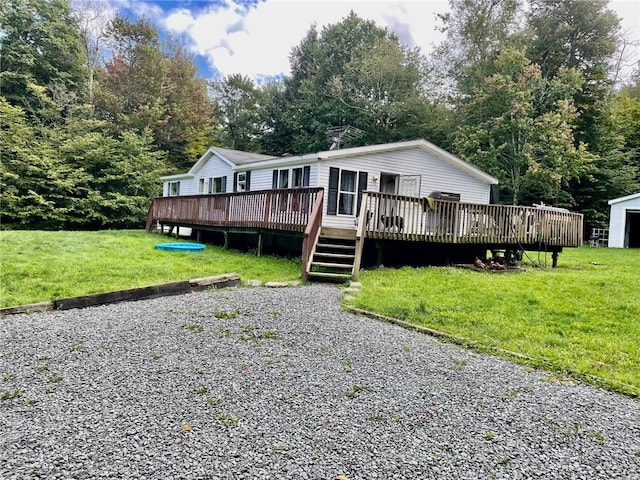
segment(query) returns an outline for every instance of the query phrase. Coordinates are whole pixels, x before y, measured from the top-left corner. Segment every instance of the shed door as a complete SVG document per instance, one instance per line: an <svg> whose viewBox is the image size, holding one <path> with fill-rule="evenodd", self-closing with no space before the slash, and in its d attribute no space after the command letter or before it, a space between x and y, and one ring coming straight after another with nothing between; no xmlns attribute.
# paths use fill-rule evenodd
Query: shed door
<svg viewBox="0 0 640 480"><path fill-rule="evenodd" d="M640 211L633 211L626 211L624 247L631 248L640 248Z"/></svg>

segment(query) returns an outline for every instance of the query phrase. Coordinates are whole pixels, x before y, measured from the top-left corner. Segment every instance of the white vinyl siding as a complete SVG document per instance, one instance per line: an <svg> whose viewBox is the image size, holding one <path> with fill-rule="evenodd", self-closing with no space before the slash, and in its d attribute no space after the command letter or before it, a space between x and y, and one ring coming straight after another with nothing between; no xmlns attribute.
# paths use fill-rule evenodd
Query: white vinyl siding
<svg viewBox="0 0 640 480"><path fill-rule="evenodd" d="M625 238L627 231L627 212L637 212L636 215L640 215L640 193L634 195L630 195L628 199L617 202L610 205L610 212L609 235L608 246L614 248L624 248L626 241L628 244L628 238Z"/></svg>
<svg viewBox="0 0 640 480"><path fill-rule="evenodd" d="M419 197L426 197L434 191L457 193L461 195L461 202L488 204L490 199L490 185L462 171L450 164L422 150L416 148L411 149L362 155L352 158L346 157L319 161L318 185L325 187L325 194L323 226L338 228L355 229L354 216L327 215L327 205L326 196L328 192L330 167L352 170L357 172L364 171L368 172L367 186L363 190L379 191L381 173L404 175L420 175ZM377 182L372 181L376 178Z"/></svg>
<svg viewBox="0 0 640 480"><path fill-rule="evenodd" d="M258 169L252 170L251 177L251 190L259 190L272 189L273 179L273 171L292 168L292 169L303 168L310 165L299 165L301 166L289 167L271 167L263 169ZM318 184L318 164L312 164L310 167L309 187L313 187L324 186ZM295 173L291 175L295 177Z"/></svg>
<svg viewBox="0 0 640 480"><path fill-rule="evenodd" d="M188 195L198 193L225 193L232 191L233 185L233 171L230 165L215 155L212 155L208 160L197 172L192 172L198 177L191 180L182 180L181 190L180 195ZM226 192L219 192L215 190L216 180L222 185L221 177L226 177ZM205 184L205 191L199 192L198 187L198 183L199 179L206 179Z"/></svg>

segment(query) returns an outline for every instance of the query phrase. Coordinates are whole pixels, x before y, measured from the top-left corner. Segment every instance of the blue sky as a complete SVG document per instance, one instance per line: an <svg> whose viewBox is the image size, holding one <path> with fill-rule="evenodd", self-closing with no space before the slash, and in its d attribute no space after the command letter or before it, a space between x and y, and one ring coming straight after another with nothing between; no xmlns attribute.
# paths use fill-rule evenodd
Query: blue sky
<svg viewBox="0 0 640 480"><path fill-rule="evenodd" d="M145 15L162 31L181 36L194 54L202 75L209 79L237 73L245 75L260 83L289 73L289 55L292 48L299 44L314 22L319 29L326 25L337 23L352 10L359 15L395 32L402 42L412 47L420 47L423 53L429 53L434 45L442 41L442 35L436 31L436 14L447 12L447 0L408 1L362 0L343 1L311 0L106 0L117 12L134 18ZM623 30L629 31L632 40L640 41L640 0L618 0L610 2L610 6L621 18ZM628 62L639 61L637 45Z"/></svg>

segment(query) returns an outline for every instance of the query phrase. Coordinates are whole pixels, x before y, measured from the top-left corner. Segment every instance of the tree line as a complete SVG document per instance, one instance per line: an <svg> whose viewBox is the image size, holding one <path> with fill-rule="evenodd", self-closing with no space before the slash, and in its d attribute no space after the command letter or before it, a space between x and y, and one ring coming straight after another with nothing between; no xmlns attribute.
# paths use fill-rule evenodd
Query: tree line
<svg viewBox="0 0 640 480"><path fill-rule="evenodd" d="M151 199L161 193L160 175L186 171L210 145L275 155L302 154L328 149L327 129L347 124L365 132L348 147L424 138L499 178L502 203L528 205L541 202L585 213L586 228L607 226L608 200L640 190L640 68L629 78L619 78L628 42L606 0L450 0L449 13L439 18L446 39L428 56L401 43L394 33L352 13L339 22L319 28L314 24L290 53L290 75L262 86L238 73L211 82L201 77L189 51L179 38L161 37L149 19L110 18L99 0L0 0L0 175L2 228L60 229L140 228Z"/></svg>

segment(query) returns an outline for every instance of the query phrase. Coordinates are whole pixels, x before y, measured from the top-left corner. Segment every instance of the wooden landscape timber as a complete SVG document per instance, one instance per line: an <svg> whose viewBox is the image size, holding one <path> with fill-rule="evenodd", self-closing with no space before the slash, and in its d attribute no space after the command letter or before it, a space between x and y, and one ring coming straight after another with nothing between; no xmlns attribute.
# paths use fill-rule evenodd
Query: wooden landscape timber
<svg viewBox="0 0 640 480"><path fill-rule="evenodd" d="M0 309L0 316L12 314L27 313L32 313L53 310L66 310L119 302L147 299L163 296L178 295L210 288L224 288L238 285L241 277L236 273L230 273L221 275L135 288L114 291L60 299L48 302L18 306L7 307Z"/></svg>

